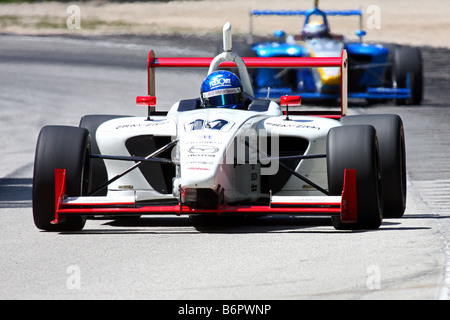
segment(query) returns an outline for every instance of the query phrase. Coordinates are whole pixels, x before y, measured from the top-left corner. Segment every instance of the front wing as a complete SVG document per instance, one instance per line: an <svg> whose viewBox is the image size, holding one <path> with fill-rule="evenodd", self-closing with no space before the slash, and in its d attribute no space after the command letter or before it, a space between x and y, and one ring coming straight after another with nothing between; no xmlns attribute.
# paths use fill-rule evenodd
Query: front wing
<svg viewBox="0 0 450 320"><path fill-rule="evenodd" d="M174 214L179 215L210 214L220 215L225 214L261 214L272 215L276 214L287 215L307 215L330 216L339 216L343 223L357 222L356 170L345 169L343 191L341 196L272 196L269 205L235 205L220 203L213 209L200 209L184 205L180 202L164 205L160 204L154 205L137 201L134 196L126 196L70 197L66 195L65 169L55 169L55 218L51 224L57 224L64 221L66 217L75 216L108 216L112 217L119 216Z"/></svg>

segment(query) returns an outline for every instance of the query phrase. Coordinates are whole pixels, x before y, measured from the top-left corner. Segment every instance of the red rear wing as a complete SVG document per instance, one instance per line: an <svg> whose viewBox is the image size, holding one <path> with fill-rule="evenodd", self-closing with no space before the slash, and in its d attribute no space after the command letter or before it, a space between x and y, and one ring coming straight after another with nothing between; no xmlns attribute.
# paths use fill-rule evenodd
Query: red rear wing
<svg viewBox="0 0 450 320"><path fill-rule="evenodd" d="M340 57L272 57L268 58L252 57L241 57L248 68L298 68L331 67L339 67L341 70L341 108L340 115L346 115L348 106L347 95L348 91L347 78L348 60L346 50L343 50ZM153 50L149 50L147 66L148 70L148 96L156 96L155 87L155 68L208 68L213 60L213 57L192 57L170 58L157 58ZM235 67L236 65L232 62L224 62L219 66L224 67Z"/></svg>

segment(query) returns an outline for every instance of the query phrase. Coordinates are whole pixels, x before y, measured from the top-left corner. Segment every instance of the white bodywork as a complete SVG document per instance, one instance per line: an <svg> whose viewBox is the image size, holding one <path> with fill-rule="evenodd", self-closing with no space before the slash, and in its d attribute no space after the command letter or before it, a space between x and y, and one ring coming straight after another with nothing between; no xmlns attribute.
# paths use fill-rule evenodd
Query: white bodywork
<svg viewBox="0 0 450 320"><path fill-rule="evenodd" d="M261 175L273 174L281 170L276 159L269 161L263 150L259 150L255 147L268 139L272 139L272 145L276 146L284 137L296 137L305 139L309 142L305 154L326 154L326 137L330 128L340 125L338 121L319 117L290 115L289 120L281 113L280 106L272 100L267 111L263 112L229 109L201 109L179 112L177 102L165 117L155 116L149 121L144 117L119 118L105 122L97 130L96 139L102 154L111 154L123 156L132 156L125 146L126 141L132 137L149 135L170 137L172 140L179 139L172 152L172 159L177 164L171 192L161 193L153 189L147 180L139 170L135 170L115 181L108 188L109 194L136 194L139 200L149 200L163 198L180 198L180 190L193 189L209 189L219 192L219 186L224 192L224 200L228 203L256 200L267 195L261 194ZM301 160L294 170L326 189L327 183L326 160L322 159ZM292 175L276 195L296 196L321 194L316 190ZM109 180L130 167L130 162L124 161L105 160ZM245 138L251 148L250 156L245 154ZM257 156L265 161L268 167L262 167L257 161ZM272 151L272 158L279 154L275 147ZM236 136L237 148L232 147Z"/></svg>

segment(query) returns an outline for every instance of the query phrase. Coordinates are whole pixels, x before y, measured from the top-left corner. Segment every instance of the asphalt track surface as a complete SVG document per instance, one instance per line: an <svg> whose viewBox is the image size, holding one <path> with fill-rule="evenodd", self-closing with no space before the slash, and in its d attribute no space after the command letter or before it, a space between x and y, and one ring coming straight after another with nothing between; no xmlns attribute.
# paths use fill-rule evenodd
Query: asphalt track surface
<svg viewBox="0 0 450 320"><path fill-rule="evenodd" d="M146 62L148 49L154 49L159 56L210 56L215 46L213 42L181 38L93 37L89 38L43 37L0 35L0 193L0 299L343 299L449 299L450 275L450 190L449 141L450 127L448 50L423 48L426 83L425 100L422 106L397 106L393 104L366 105L355 103L350 110L351 114L380 113L398 113L404 120L407 145L408 194L407 210L403 218L385 220L379 230L354 232L334 230L327 218L272 217L196 225L187 217L165 216L142 218L137 221L88 220L84 231L75 233L51 233L39 231L33 224L31 206L31 187L35 144L40 128L48 124L77 125L82 115L98 113L144 115L146 111L134 105L135 96L146 94ZM178 99L196 97L205 71L157 70L158 107L167 108Z"/></svg>

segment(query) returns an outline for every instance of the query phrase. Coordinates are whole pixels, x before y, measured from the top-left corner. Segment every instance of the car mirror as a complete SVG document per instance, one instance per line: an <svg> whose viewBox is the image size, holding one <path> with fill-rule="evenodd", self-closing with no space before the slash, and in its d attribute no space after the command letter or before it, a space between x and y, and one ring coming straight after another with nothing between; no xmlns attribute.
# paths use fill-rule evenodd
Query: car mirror
<svg viewBox="0 0 450 320"><path fill-rule="evenodd" d="M280 99L280 105L284 107L291 107L289 106L296 107L301 106L301 97L299 96L291 96L285 95L287 96L281 96Z"/></svg>
<svg viewBox="0 0 450 320"><path fill-rule="evenodd" d="M282 108L283 114L287 116L285 120L290 120L289 117L289 107L291 107L291 112L294 111L294 115L298 109L301 105L301 97L299 96L291 96L285 95L287 96L281 96L280 99L280 104Z"/></svg>
<svg viewBox="0 0 450 320"><path fill-rule="evenodd" d="M151 121L150 120L151 112L155 112L156 108L156 97L154 96L137 96L136 100L136 104L139 106L147 106L148 108L148 113L147 120Z"/></svg>
<svg viewBox="0 0 450 320"><path fill-rule="evenodd" d="M275 30L273 33L274 37L277 38L284 38L286 35L285 31L281 30Z"/></svg>
<svg viewBox="0 0 450 320"><path fill-rule="evenodd" d="M136 104L139 106L145 106L152 107L156 106L156 97L154 96L137 96L136 100Z"/></svg>
<svg viewBox="0 0 450 320"><path fill-rule="evenodd" d="M358 29L358 30L355 31L356 37L357 35L360 39L360 41L362 41L362 37L366 35L367 34L366 31Z"/></svg>

